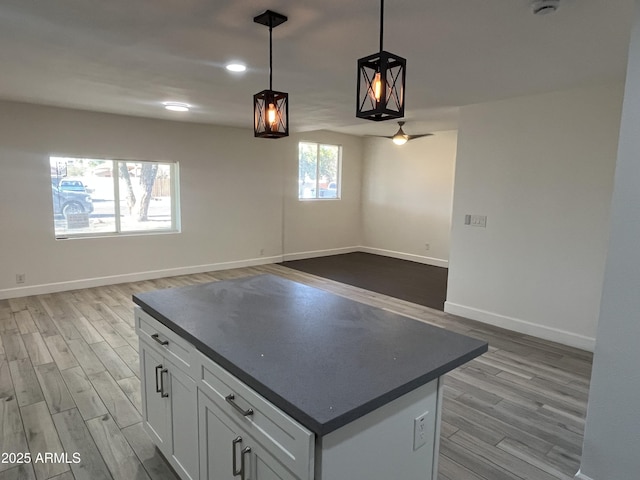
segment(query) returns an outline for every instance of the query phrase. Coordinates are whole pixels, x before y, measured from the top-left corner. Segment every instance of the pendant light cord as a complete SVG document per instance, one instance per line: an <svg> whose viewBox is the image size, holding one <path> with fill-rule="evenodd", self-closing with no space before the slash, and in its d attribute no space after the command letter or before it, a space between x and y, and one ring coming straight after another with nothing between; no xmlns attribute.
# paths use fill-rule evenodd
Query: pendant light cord
<svg viewBox="0 0 640 480"><path fill-rule="evenodd" d="M384 0L381 0L380 21L380 52L384 51L383 50L383 35L384 15Z"/></svg>
<svg viewBox="0 0 640 480"><path fill-rule="evenodd" d="M272 56L273 58L272 51L272 37L273 19L271 16L269 19L269 83L270 81L269 88L271 90L273 90L272 83Z"/></svg>

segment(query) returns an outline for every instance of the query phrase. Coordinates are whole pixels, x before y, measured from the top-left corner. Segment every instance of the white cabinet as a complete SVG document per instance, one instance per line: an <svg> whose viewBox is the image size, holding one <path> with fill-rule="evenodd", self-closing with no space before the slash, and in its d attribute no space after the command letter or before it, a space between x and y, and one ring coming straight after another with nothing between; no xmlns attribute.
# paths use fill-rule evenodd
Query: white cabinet
<svg viewBox="0 0 640 480"><path fill-rule="evenodd" d="M196 383L185 371L185 362L176 361L176 357L167 347L177 344L173 333L163 332L154 337L157 332L153 332L148 337L139 333L140 337L140 357L143 418L143 425L148 434L183 480L197 480L199 476L197 393ZM148 326L149 320L142 311L136 313L137 327L144 318Z"/></svg>
<svg viewBox="0 0 640 480"><path fill-rule="evenodd" d="M283 462L273 455L243 428L230 417L214 402L199 390L198 395L200 425L200 464L201 480L231 479L237 476L241 480L300 480L295 475L284 467Z"/></svg>
<svg viewBox="0 0 640 480"><path fill-rule="evenodd" d="M163 363L164 359L155 349L150 347L145 342L140 341L139 355L140 359L142 400L144 427L154 443L163 451L167 438L167 432L168 428L167 415L167 403L161 393L159 379L161 372L164 367Z"/></svg>

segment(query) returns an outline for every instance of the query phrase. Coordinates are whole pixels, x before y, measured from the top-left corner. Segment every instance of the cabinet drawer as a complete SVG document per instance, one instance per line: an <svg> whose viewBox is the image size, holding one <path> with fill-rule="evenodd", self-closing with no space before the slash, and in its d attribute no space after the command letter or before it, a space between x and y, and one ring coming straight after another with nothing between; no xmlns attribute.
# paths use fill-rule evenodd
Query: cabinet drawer
<svg viewBox="0 0 640 480"><path fill-rule="evenodd" d="M314 466L314 451L315 441L314 434L272 404L200 352L196 352L198 359L198 388L213 402L268 451L296 476L302 480L313 478ZM251 414L244 415L248 409L252 410ZM233 399L226 400L232 395Z"/></svg>
<svg viewBox="0 0 640 480"><path fill-rule="evenodd" d="M189 343L180 337L175 333L138 307L135 310L136 330L141 339L144 339L153 345L159 347L163 354L168 358L179 368L191 375L194 370L194 360L196 349Z"/></svg>

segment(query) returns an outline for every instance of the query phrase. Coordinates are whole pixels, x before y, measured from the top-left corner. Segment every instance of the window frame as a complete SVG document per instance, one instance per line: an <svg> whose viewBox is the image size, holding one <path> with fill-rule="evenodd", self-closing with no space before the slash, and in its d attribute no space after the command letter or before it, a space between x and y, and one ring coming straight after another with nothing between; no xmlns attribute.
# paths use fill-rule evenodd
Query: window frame
<svg viewBox="0 0 640 480"><path fill-rule="evenodd" d="M342 159L343 147L341 144L327 143L312 141L300 140L298 143L298 171L297 175L298 191L298 200L306 202L309 201L336 201L342 199L341 193L342 189ZM338 147L338 154L336 180L336 197L319 197L319 191L320 169L319 154L321 146ZM301 144L315 145L316 149L315 166L316 166L315 191L315 197L308 198L306 197L300 197L300 191L299 187L300 183L300 148Z"/></svg>
<svg viewBox="0 0 640 480"><path fill-rule="evenodd" d="M53 221L53 231L55 240L65 240L94 238L117 237L148 235L160 235L181 233L180 204L180 193L179 162L166 160L148 160L117 158L110 158L94 156L88 156L61 154L49 154L49 166L52 159L62 159L91 160L112 162L111 176L113 185L114 211L114 231L102 232L90 232L74 233L68 232L57 234L55 224L54 207L51 203L51 217ZM122 230L120 210L119 163L154 163L169 166L171 182L169 182L171 203L171 228L156 229Z"/></svg>

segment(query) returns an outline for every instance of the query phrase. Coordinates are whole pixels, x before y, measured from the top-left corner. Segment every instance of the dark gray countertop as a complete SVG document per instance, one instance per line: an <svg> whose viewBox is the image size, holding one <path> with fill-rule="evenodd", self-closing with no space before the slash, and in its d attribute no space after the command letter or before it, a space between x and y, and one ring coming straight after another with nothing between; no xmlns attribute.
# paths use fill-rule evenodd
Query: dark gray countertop
<svg viewBox="0 0 640 480"><path fill-rule="evenodd" d="M260 275L252 277L136 294L132 300L145 311L191 343L202 352L289 415L319 436L325 435L486 352L487 343L370 306L318 289L271 275Z"/></svg>

